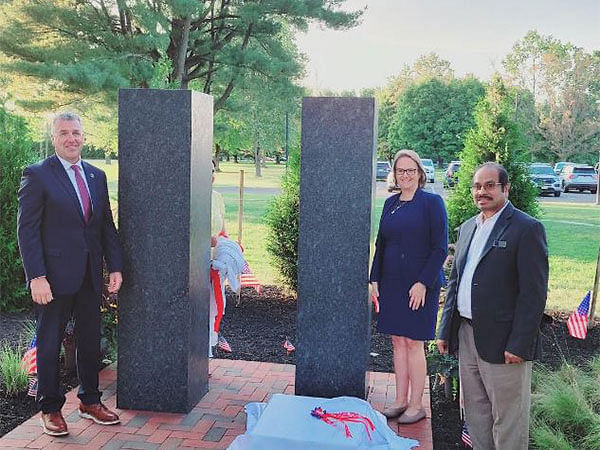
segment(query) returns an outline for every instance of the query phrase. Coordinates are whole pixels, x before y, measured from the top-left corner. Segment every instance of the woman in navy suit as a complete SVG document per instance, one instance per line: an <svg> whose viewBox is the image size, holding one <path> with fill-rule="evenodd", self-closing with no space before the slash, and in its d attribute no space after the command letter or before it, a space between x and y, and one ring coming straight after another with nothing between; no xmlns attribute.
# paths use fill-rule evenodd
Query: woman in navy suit
<svg viewBox="0 0 600 450"><path fill-rule="evenodd" d="M426 371L426 363L424 351L424 341L434 339L440 291L443 275L441 269L447 255L447 216L442 198L438 195L426 192L422 189L426 182L425 170L417 153L411 150L401 150L395 156L393 166L395 182L401 192L391 196L385 202L381 218L370 278L373 294L378 297L380 308L377 327L380 332L391 335L394 355L394 368L396 380L396 402L383 413L389 418L398 417L398 423L414 423L425 417L422 401Z"/></svg>

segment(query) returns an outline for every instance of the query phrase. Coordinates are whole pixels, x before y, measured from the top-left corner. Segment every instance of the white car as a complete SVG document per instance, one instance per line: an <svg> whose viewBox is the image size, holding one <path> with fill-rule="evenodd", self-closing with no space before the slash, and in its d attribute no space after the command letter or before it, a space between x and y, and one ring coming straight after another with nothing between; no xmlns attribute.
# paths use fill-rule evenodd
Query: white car
<svg viewBox="0 0 600 450"><path fill-rule="evenodd" d="M435 181L435 169L433 161L430 159L421 159L423 165L425 169L427 180L427 182L434 183Z"/></svg>

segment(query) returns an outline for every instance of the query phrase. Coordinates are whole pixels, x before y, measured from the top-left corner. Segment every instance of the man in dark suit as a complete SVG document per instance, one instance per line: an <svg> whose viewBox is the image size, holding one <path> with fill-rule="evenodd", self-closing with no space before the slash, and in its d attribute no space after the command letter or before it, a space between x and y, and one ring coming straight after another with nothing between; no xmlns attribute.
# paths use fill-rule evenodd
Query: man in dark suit
<svg viewBox="0 0 600 450"><path fill-rule="evenodd" d="M103 259L109 270L109 292L116 293L122 284L122 259L121 250L109 202L105 173L81 160L81 152L84 140L81 118L73 113L63 113L55 117L52 126L52 139L56 154L24 169L19 192L18 232L19 244L27 281L36 309L37 329L38 400L42 411L42 425L45 433L55 436L67 435L68 431L61 410L66 399L59 389L59 352L66 322L72 315L75 319L76 359L80 386L78 396L80 400L79 415L101 424L114 424L119 422L118 416L106 408L100 401L101 394L98 389L98 375L100 351L100 307L103 278Z"/></svg>
<svg viewBox="0 0 600 450"><path fill-rule="evenodd" d="M485 163L476 170L472 184L473 198L481 213L461 225L447 292L447 297L438 331L438 347L441 353L458 352L466 419L474 449L505 450L528 449L528 438L532 360L539 356L540 348L539 330L545 305L548 281L548 260L545 230L541 223L514 207L508 200L510 186L506 170L497 163Z"/></svg>

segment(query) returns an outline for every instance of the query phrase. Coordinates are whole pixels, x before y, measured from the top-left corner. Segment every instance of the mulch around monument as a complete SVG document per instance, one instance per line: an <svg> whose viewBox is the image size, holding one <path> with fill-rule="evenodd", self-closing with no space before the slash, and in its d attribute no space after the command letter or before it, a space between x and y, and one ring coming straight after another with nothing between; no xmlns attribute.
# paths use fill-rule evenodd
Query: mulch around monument
<svg viewBox="0 0 600 450"><path fill-rule="evenodd" d="M231 354L216 350L215 358L294 364L294 353L288 354L282 345L286 338L296 345L296 303L293 297L285 295L280 288L273 286L264 286L260 296L252 289L244 289L240 306L236 307L234 296L228 295L228 303L221 330L232 348ZM596 326L591 329L585 342L568 337L565 322L568 314L555 312L544 326L543 348L544 352L542 363L556 369L564 361L583 366L591 357L600 353L600 323L596 320ZM434 376L430 377L432 421L434 448L442 450L462 448L460 441L460 425L457 400L446 398L442 388L434 389ZM33 400L22 395L16 398L8 398L0 390L0 437L36 413L37 408ZM388 337L377 333L373 326L369 371L392 372L392 350ZM0 314L0 328L3 338L16 343L19 338L22 322L31 316L26 314L15 315ZM63 373L65 388L71 388L77 384L76 378Z"/></svg>

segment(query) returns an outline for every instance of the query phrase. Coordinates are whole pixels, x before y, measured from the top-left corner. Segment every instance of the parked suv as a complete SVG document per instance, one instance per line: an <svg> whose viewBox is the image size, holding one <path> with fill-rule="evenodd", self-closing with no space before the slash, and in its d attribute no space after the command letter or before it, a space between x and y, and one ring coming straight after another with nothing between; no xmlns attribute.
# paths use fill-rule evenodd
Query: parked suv
<svg viewBox="0 0 600 450"><path fill-rule="evenodd" d="M568 166L563 169L561 173L561 180L564 193L570 190L577 190L582 193L585 190L589 190L594 194L597 192L598 176L592 166L582 165L575 165L571 166Z"/></svg>
<svg viewBox="0 0 600 450"><path fill-rule="evenodd" d="M561 194L561 183L559 177L556 176L552 167L547 164L538 164L534 163L529 166L530 179L536 186L540 195L551 194L558 198Z"/></svg>
<svg viewBox="0 0 600 450"><path fill-rule="evenodd" d="M435 181L435 169L433 161L430 159L421 159L423 165L425 169L426 174L427 182L434 183Z"/></svg>
<svg viewBox="0 0 600 450"><path fill-rule="evenodd" d="M388 173L390 172L391 168L390 163L386 161L377 161L376 174L376 180L387 180Z"/></svg>
<svg viewBox="0 0 600 450"><path fill-rule="evenodd" d="M444 182L444 187L452 187L456 184L457 180L457 173L461 165L460 161L452 161L448 166L445 173Z"/></svg>

